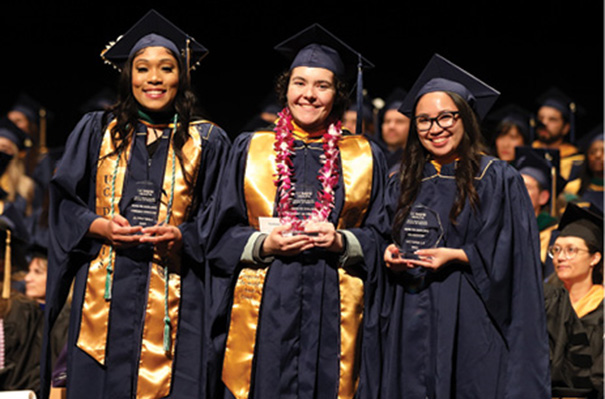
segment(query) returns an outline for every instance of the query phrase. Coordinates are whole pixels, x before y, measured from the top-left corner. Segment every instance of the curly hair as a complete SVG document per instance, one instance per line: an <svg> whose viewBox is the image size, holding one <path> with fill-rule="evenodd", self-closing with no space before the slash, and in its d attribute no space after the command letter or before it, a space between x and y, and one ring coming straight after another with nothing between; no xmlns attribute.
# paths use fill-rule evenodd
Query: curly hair
<svg viewBox="0 0 605 399"><path fill-rule="evenodd" d="M350 102L349 98L348 87L345 81L338 78L338 76L334 75L334 82L336 94L332 109L328 119L332 121L339 120L343 117L342 116L349 106ZM275 91L278 100L282 106L287 106L287 96L288 88L291 76L291 70L286 70L277 77L275 84Z"/></svg>
<svg viewBox="0 0 605 399"><path fill-rule="evenodd" d="M464 135L457 150L459 154L465 154L458 160L455 172L457 195L449 214L450 221L456 225L456 219L464 208L467 198L474 211L480 206L479 199L474 183L474 179L480 168L481 155L484 151L483 141L480 126L476 116L470 105L458 94L451 92L445 92L450 96L460 112L460 117L464 127ZM408 141L403 154L400 169L400 193L392 228L394 235L398 234L410 211L419 192L425 164L432 156L420 142L415 124L411 123Z"/></svg>

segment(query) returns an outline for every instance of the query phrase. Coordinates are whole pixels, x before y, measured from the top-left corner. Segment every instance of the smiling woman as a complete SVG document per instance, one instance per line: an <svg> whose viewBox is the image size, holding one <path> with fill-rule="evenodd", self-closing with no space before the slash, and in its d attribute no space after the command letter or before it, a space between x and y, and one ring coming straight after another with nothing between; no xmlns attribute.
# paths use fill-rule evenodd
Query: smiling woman
<svg viewBox="0 0 605 399"><path fill-rule="evenodd" d="M378 384L377 365L370 355L377 353L375 292L380 268L380 238L388 231L382 200L385 166L381 152L364 135L354 134L343 128L340 119L346 107L347 93L342 83L355 74L360 61L367 66L364 58L318 24L314 24L276 47L291 60L290 68L277 79L277 93L284 107L273 127L243 133L235 140L217 200L216 235L209 256L215 280L223 281L216 301L223 305L214 332L225 349L222 373L225 399L304 397L317 399L350 398L372 398ZM361 358L370 358L369 362L360 363Z"/></svg>
<svg viewBox="0 0 605 399"><path fill-rule="evenodd" d="M230 144L226 134L220 127L200 117L196 98L191 90L189 72L208 52L204 47L156 12L152 10L102 53L102 57L120 71L117 101L108 110L86 113L70 135L50 188L51 210L45 345L42 366L44 399L47 394L50 370L49 353L50 332L74 280L70 332L68 347L67 398L127 398L196 397L206 389L205 363L207 359L205 286L202 280L207 230L205 213L209 210L218 177Z"/></svg>
<svg viewBox="0 0 605 399"><path fill-rule="evenodd" d="M168 48L161 47L146 47L136 54L132 64L132 92L136 100L142 108L149 112L156 113L170 111L176 98L179 87L179 65L177 60Z"/></svg>
<svg viewBox="0 0 605 399"><path fill-rule="evenodd" d="M386 299L386 351L383 361L382 398L490 398L513 397L549 399L548 348L542 304L540 271L535 217L521 175L508 163L486 155L483 148L479 123L499 95L497 91L439 55L434 54L398 110L414 120L401 161L401 170L390 178L386 196L393 218L392 231L393 241L383 254L390 272L388 280L390 298Z"/></svg>

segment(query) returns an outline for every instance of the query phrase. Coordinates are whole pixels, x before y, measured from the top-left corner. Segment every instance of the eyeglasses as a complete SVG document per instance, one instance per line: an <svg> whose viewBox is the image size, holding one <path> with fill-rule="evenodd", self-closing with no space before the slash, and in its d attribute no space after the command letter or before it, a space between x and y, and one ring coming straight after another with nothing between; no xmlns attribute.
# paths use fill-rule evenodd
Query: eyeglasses
<svg viewBox="0 0 605 399"><path fill-rule="evenodd" d="M558 256L562 252L563 252L565 259L571 259L575 258L580 251L590 252L588 250L575 247L571 246L563 248L555 245L548 248L548 252L549 257L554 258Z"/></svg>
<svg viewBox="0 0 605 399"><path fill-rule="evenodd" d="M459 111L447 111L439 114L437 117L431 118L423 115L415 117L414 120L416 127L417 131L422 132L429 131L432 127L434 122L443 129L449 128L453 126L459 114Z"/></svg>

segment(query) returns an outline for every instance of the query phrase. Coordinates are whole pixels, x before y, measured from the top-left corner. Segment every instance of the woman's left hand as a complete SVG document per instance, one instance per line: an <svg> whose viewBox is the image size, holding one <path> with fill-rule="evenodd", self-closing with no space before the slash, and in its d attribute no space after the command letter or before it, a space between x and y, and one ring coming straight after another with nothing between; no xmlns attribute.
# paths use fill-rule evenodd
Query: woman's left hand
<svg viewBox="0 0 605 399"><path fill-rule="evenodd" d="M310 222L305 225L304 232L310 235L314 244L314 246L326 249L331 252L340 253L344 251L344 244L342 235L338 232L336 230L333 224L329 222Z"/></svg>
<svg viewBox="0 0 605 399"><path fill-rule="evenodd" d="M142 230L143 235L140 239L140 243L150 243L154 245L160 256L168 256L169 254L180 250L182 246L182 233L176 226L164 224L158 224L151 227L147 227Z"/></svg>
<svg viewBox="0 0 605 399"><path fill-rule="evenodd" d="M415 254L419 256L420 260L409 259L408 262L413 265L435 270L438 269L447 263L454 261L458 261L468 263L468 259L465 252L461 249L441 247L442 248L423 249L416 251Z"/></svg>

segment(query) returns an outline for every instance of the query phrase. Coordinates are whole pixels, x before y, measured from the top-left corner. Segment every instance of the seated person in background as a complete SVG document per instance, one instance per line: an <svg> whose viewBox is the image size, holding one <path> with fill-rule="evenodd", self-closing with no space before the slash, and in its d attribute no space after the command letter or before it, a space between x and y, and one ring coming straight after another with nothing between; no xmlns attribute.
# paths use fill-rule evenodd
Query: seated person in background
<svg viewBox="0 0 605 399"><path fill-rule="evenodd" d="M40 386L40 359L43 313L37 303L11 288L11 269L21 269L26 267L24 254L25 244L17 235L13 235L14 231L11 227L13 223L4 215L0 219L0 272L4 277L4 282L1 290L0 307L0 391L23 390L32 390L37 393Z"/></svg>
<svg viewBox="0 0 605 399"><path fill-rule="evenodd" d="M568 201L572 201L578 203L582 206L592 205L603 211L603 183L604 161L604 147L603 124L591 131L582 147L586 160L580 169L579 177L568 184L565 189L565 196Z"/></svg>
<svg viewBox="0 0 605 399"><path fill-rule="evenodd" d="M530 119L529 112L514 104L511 104L501 108L489 115L487 119L496 125L493 129L491 148L492 146L493 155L504 161L511 162L515 161L515 148L531 144L530 129Z"/></svg>
<svg viewBox="0 0 605 399"><path fill-rule="evenodd" d="M543 268L543 278L550 276L553 272L552 260L547 255L547 249L553 242L552 233L557 227L559 219L556 210L556 199L558 195L565 186L565 182L558 174L558 150L535 149L528 146L516 147L515 166L522 176L532 204L536 218L540 235L540 258Z"/></svg>
<svg viewBox="0 0 605 399"><path fill-rule="evenodd" d="M398 110L408 92L401 88L395 88L386 100L385 106L381 109L379 119L380 134L375 135L374 140L380 147L383 151L387 160L387 167L390 173L399 169L404 149L406 145L409 133L410 123L410 118L402 113Z"/></svg>
<svg viewBox="0 0 605 399"><path fill-rule="evenodd" d="M559 234L553 246L549 247L549 255L553 259L557 280L553 283L544 285L545 303L550 350L552 389L553 397L570 397L603 398L603 302L604 296L602 260L603 242L603 222L602 215L569 203L559 225Z"/></svg>

